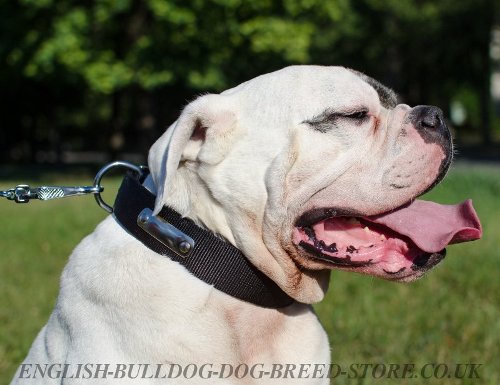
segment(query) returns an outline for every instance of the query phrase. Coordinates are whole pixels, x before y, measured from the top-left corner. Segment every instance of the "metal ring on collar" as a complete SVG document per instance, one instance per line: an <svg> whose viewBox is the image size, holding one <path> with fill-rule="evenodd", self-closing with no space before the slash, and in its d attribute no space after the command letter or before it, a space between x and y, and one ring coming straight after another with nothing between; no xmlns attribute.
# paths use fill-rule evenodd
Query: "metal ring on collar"
<svg viewBox="0 0 500 385"><path fill-rule="evenodd" d="M139 176L143 174L144 168L125 161L116 161L106 165L99 170L94 179L94 187L102 191L102 188L100 184L103 177L108 171L112 169L117 167L121 167L126 168L133 171L139 175ZM113 213L113 207L107 204L103 199L100 192L94 194L96 201L100 207L109 213Z"/></svg>

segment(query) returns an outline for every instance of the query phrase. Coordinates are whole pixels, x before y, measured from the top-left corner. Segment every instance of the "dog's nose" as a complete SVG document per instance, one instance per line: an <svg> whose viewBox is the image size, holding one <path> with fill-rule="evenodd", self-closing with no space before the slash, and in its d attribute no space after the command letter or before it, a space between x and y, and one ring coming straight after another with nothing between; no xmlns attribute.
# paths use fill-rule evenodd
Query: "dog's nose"
<svg viewBox="0 0 500 385"><path fill-rule="evenodd" d="M422 127L427 128L433 129L438 127L443 124L442 123L442 114L441 110L436 108L437 107L430 107L426 112L422 118L421 123L420 123Z"/></svg>
<svg viewBox="0 0 500 385"><path fill-rule="evenodd" d="M435 132L441 134L446 130L446 127L442 110L437 107L433 106L429 106L421 105L413 108L410 113L410 119L413 125L418 129L430 133Z"/></svg>

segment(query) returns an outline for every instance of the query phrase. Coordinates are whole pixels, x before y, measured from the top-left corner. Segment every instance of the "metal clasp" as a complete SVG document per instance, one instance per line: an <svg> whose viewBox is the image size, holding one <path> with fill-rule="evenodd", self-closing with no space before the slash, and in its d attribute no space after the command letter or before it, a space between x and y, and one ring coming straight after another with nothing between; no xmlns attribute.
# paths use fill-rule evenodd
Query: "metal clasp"
<svg viewBox="0 0 500 385"><path fill-rule="evenodd" d="M137 217L137 225L160 242L180 256L184 258L190 255L194 247L195 243L193 239L169 223L158 217L153 215L152 210L148 208L144 208Z"/></svg>
<svg viewBox="0 0 500 385"><path fill-rule="evenodd" d="M114 210L110 205L106 204L102 198L101 193L104 189L100 184L103 176L111 169L117 167L123 167L131 170L142 176L147 169L145 166L137 166L131 163L123 161L115 161L101 168L95 177L93 186L78 186L74 187L62 186L44 186L32 188L28 185L19 185L11 189L0 191L0 196L19 203L26 203L33 199L44 200L42 201L73 196L90 194L94 194L96 200L99 206L111 214Z"/></svg>
<svg viewBox="0 0 500 385"><path fill-rule="evenodd" d="M148 169L144 166L138 166L128 162L124 161L116 161L106 165L99 170L94 179L94 187L100 187L101 180L106 173L113 168L121 167L129 169L135 172L140 176ZM102 208L109 213L113 213L113 207L107 204L102 198L99 192L94 195L97 203Z"/></svg>
<svg viewBox="0 0 500 385"><path fill-rule="evenodd" d="M33 194L31 190L29 185L19 185L12 189L8 191L12 194L6 198L12 200L13 200L17 203L28 203L30 199L35 198L36 198L36 194Z"/></svg>

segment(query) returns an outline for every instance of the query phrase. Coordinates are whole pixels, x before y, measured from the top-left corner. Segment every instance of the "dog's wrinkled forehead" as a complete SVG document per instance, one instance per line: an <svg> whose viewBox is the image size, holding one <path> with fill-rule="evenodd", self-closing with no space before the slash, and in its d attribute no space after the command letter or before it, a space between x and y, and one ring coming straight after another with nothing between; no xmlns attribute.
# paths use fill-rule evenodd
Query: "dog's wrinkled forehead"
<svg viewBox="0 0 500 385"><path fill-rule="evenodd" d="M241 115L244 115L246 110L250 114L249 118L255 121L256 117L255 111L259 111L258 117L273 121L291 119L299 122L320 114L326 109L333 111L348 109L364 108L376 114L380 108L393 109L397 104L397 98L394 92L377 81L360 72L343 67L301 66L292 66L278 71L260 76L223 92L221 96L235 98L241 106Z"/></svg>
<svg viewBox="0 0 500 385"><path fill-rule="evenodd" d="M396 96L392 91L367 76L343 67L301 66L292 66L272 73L260 76L222 93L222 96L232 98L240 105L241 118L248 112L250 120L261 119L272 122L289 120L300 122L318 115L326 109L333 111L353 110L357 108L363 108L377 114L380 107L392 109L396 104Z"/></svg>
<svg viewBox="0 0 500 385"><path fill-rule="evenodd" d="M350 70L363 80L373 87L377 92L379 96L380 101L383 107L387 109L391 109L395 108L398 103L398 99L396 93L391 89L385 86L376 80L358 71L350 69Z"/></svg>

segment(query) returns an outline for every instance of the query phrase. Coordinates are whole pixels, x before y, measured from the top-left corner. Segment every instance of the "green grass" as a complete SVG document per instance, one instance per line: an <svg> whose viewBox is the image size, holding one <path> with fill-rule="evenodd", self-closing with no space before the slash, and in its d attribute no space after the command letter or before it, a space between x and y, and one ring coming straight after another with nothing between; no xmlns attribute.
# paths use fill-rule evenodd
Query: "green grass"
<svg viewBox="0 0 500 385"><path fill-rule="evenodd" d="M334 384L500 384L500 281L498 277L500 258L497 242L500 235L500 168L490 167L457 165L444 182L426 197L442 203L454 203L472 197L484 227L484 237L481 241L448 247L448 257L438 268L423 279L410 285L392 283L351 273L333 272L330 288L326 299L315 308L328 333L332 347L333 362L346 366L355 363L415 363L417 368L429 362L454 364L459 363L481 363L480 380L436 379L379 380L370 378L350 380L339 376ZM69 254L76 244L106 216L90 196L49 202L32 202L26 205L19 205L6 201L0 201L3 225L0 234L0 383L8 383L17 366L24 358L35 336L47 320L56 299L60 274ZM113 196L118 180L106 181L108 199ZM66 184L89 184L87 179L65 179ZM9 181L0 182L0 189L23 181ZM43 182L59 183L56 177L51 176Z"/></svg>
<svg viewBox="0 0 500 385"><path fill-rule="evenodd" d="M83 237L91 232L107 213L98 207L92 196L68 198L46 202L35 201L25 204L18 204L4 199L0 200L0 210L3 224L0 235L0 384L8 383L17 366L23 360L37 333L46 322L57 298L59 277L70 253ZM34 182L24 180L2 181L0 189L11 188L21 182L37 186L42 184L85 185L91 184L91 178L63 180L48 174L42 183L38 180ZM111 202L119 184L119 180L107 178L104 183L106 190L102 197Z"/></svg>

